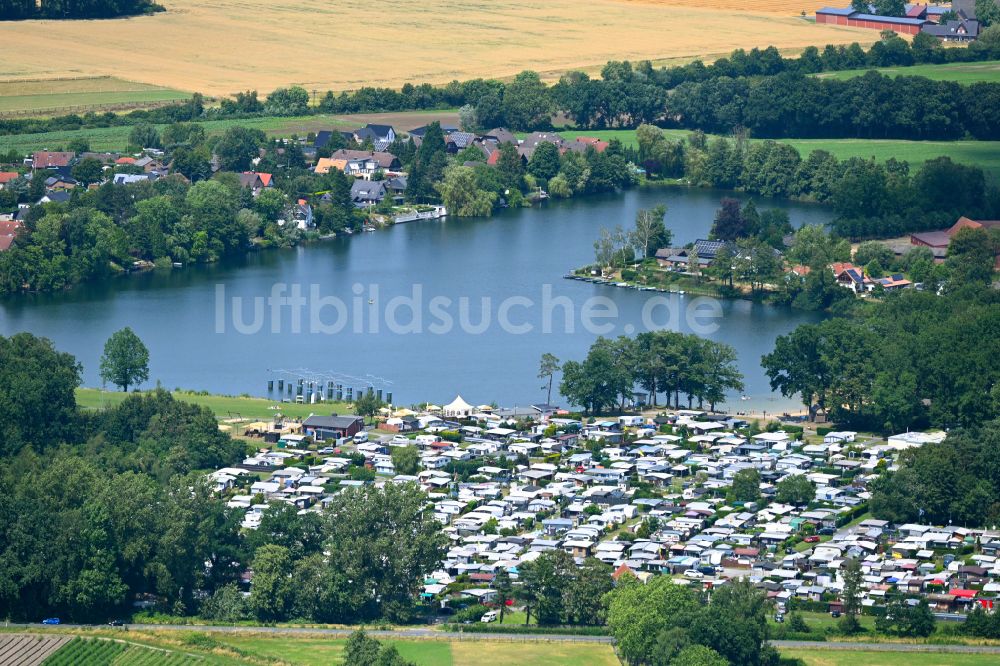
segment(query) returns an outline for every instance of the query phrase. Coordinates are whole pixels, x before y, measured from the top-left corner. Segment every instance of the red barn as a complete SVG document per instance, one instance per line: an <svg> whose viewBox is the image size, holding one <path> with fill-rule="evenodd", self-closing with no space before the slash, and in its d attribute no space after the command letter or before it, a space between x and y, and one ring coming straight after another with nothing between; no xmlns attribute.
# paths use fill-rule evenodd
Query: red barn
<svg viewBox="0 0 1000 666"><path fill-rule="evenodd" d="M827 24L880 30L891 30L898 33L913 35L917 34L928 21L924 18L894 17L865 14L856 11L851 8L831 8L827 7L816 11L816 24Z"/></svg>

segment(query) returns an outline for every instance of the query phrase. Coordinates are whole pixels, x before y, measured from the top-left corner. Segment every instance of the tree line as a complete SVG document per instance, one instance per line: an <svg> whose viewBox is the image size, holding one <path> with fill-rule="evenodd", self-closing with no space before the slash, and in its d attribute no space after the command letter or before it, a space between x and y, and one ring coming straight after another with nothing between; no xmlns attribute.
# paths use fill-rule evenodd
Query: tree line
<svg viewBox="0 0 1000 666"><path fill-rule="evenodd" d="M881 80L888 92L872 92L860 84L805 77L822 72L930 63L987 61L1000 58L1000 26L985 30L977 41L962 48L946 48L935 38L920 34L910 42L888 33L866 52L860 45L807 47L799 57L783 57L775 47L736 51L707 65L699 60L686 65L656 68L649 62L611 61L596 79L582 72L571 72L549 87L535 73L527 70L508 82L481 78L439 86L406 84L400 89L366 86L351 92L326 92L312 105L309 92L300 87L280 88L261 99L254 90L221 100L220 106L206 106L200 94L187 102L125 114L93 113L42 118L0 120L0 135L60 131L135 124L319 113L346 114L463 107L463 124L470 130L503 126L519 132L550 128L553 113L565 113L580 128L636 127L643 123L704 122L703 130L723 128L724 132L738 123L761 131L761 136L779 136L787 119L808 136L874 136L881 132L907 132L906 138L955 137L956 128L941 125L956 113L965 121L964 128L974 135L993 136L997 130L996 105L982 102L996 97L996 83L970 86L939 86L925 79L894 84ZM825 98L808 97L781 88L787 84L810 92L831 91ZM904 119L903 114L919 110L927 116L923 122ZM789 112L793 107L816 122L803 124ZM845 105L862 110L863 125L849 114ZM719 109L704 108L705 98L715 94ZM877 107L860 108L861 100L880 103ZM970 99L979 110L955 109L955 105L967 107ZM956 95L957 99L945 99L944 92ZM10 4L25 0L1 0ZM924 105L918 96L929 99Z"/></svg>
<svg viewBox="0 0 1000 666"><path fill-rule="evenodd" d="M610 409L622 409L633 396L637 385L647 393L651 404L656 405L658 393L664 394L668 405L672 399L675 407L680 408L682 394L689 408L697 402L699 409L707 402L711 409L725 398L728 391L743 391L743 375L737 370L735 350L729 345L705 339L693 334L684 334L672 331L649 331L631 338L623 336L613 339L599 337L591 347L584 361L568 361L563 364L560 393L574 404L584 407L588 413L598 414Z"/></svg>
<svg viewBox="0 0 1000 666"><path fill-rule="evenodd" d="M931 140L954 140L968 137L983 140L1000 139L1000 111L1000 85L987 82L964 85L950 81L935 81L919 76L889 76L870 71L846 80L818 77L795 72L788 72L768 77L717 78L697 83L685 83L673 90L666 101L665 118L667 124L717 133L728 133L737 128L745 128L755 137L842 138Z"/></svg>
<svg viewBox="0 0 1000 666"><path fill-rule="evenodd" d="M946 156L929 160L914 170L907 162L892 158L884 162L856 157L840 161L827 150L814 150L804 157L792 146L771 140L751 141L743 131L731 136L708 137L697 130L684 139L670 140L658 127L643 125L636 131L637 147L635 158L650 178L681 178L694 185L740 190L770 197L796 198L829 204L838 215L831 227L840 235L849 238L891 237L909 232L947 228L961 215L983 219L1000 216L1000 188L989 182L981 167L956 163Z"/></svg>
<svg viewBox="0 0 1000 666"><path fill-rule="evenodd" d="M324 512L299 515L297 507L281 504L267 509L258 530L241 531L242 509L229 509L207 481L205 471L238 464L250 451L221 431L211 410L178 401L163 390L130 395L119 405L100 411L77 410L73 391L80 382L80 366L72 356L55 350L49 341L22 333L0 341L0 480L0 617L34 621L51 614L78 621L100 621L130 610L133 600L153 600L160 611L230 621L244 617L267 621L295 617L321 622L351 622L385 617L403 621L413 615L422 578L439 564L447 541L427 507L426 497L416 486L388 484L382 489L370 486L338 493ZM242 577L249 570L254 571L250 596L244 599Z"/></svg>
<svg viewBox="0 0 1000 666"><path fill-rule="evenodd" d="M165 10L164 7L150 0L0 0L0 20L51 19L99 19L148 14Z"/></svg>

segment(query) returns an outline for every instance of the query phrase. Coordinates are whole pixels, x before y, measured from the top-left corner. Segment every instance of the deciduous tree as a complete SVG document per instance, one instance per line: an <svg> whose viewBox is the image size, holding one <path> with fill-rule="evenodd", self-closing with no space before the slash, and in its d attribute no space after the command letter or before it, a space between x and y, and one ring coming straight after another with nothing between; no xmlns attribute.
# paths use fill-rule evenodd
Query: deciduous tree
<svg viewBox="0 0 1000 666"><path fill-rule="evenodd" d="M135 333L128 326L112 334L106 343L100 363L100 373L103 380L120 387L124 392L131 386L140 384L148 379L149 373L148 365L150 352Z"/></svg>

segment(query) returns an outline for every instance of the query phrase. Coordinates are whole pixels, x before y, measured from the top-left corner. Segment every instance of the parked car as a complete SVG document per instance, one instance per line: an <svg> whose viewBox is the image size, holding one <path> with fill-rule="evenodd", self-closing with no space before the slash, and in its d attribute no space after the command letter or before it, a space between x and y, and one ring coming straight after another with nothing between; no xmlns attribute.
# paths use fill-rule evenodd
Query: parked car
<svg viewBox="0 0 1000 666"><path fill-rule="evenodd" d="M498 618L498 614L496 610L492 610L485 613L481 618L480 623L490 623L496 621Z"/></svg>
<svg viewBox="0 0 1000 666"><path fill-rule="evenodd" d="M47 618L42 621L43 626L44 625L58 625L61 623L59 618Z"/></svg>
<svg viewBox="0 0 1000 666"><path fill-rule="evenodd" d="M821 541L820 537L816 535L811 535L804 538L804 542L809 543L816 543Z"/></svg>
<svg viewBox="0 0 1000 666"><path fill-rule="evenodd" d="M319 454L323 454L327 455L329 454L333 454L335 451L334 447L324 447L318 451Z"/></svg>
<svg viewBox="0 0 1000 666"><path fill-rule="evenodd" d="M115 619L108 622L108 626L117 627L122 627L124 626L124 622L120 620L116 619Z"/></svg>
<svg viewBox="0 0 1000 666"><path fill-rule="evenodd" d="M835 610L831 611L831 617L835 618L839 618L841 615L841 611L839 610Z"/></svg>
<svg viewBox="0 0 1000 666"><path fill-rule="evenodd" d="M703 579L705 574L695 569L690 569L685 571L684 571L683 575L688 578L697 579Z"/></svg>

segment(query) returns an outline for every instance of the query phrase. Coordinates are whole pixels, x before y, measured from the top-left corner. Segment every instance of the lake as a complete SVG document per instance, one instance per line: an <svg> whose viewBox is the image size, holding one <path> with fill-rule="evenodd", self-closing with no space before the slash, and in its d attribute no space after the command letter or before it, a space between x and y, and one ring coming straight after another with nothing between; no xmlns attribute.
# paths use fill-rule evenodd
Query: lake
<svg viewBox="0 0 1000 666"><path fill-rule="evenodd" d="M747 399L731 396L730 409L778 411L796 408L798 402L773 395L758 362L777 336L823 315L748 302L672 296L562 279L569 270L593 262L593 244L601 226L632 225L637 210L664 203L675 246L706 237L723 191L647 187L616 195L590 197L504 212L490 219L423 221L284 250L263 251L213 265L146 273L81 287L58 294L20 296L0 301L0 334L28 331L49 338L83 364L85 386L99 386L98 363L106 338L114 331L129 325L149 347L151 384L233 394L267 395L267 380L304 378L358 388L371 385L394 394L395 404L450 401L457 393L473 404L496 402L504 406L521 406L546 400L537 373L540 354L550 352L563 360L582 359L598 334L617 335L663 325L734 345L747 383ZM794 226L828 223L833 214L821 206L757 199L758 208L779 207L788 210Z"/></svg>

